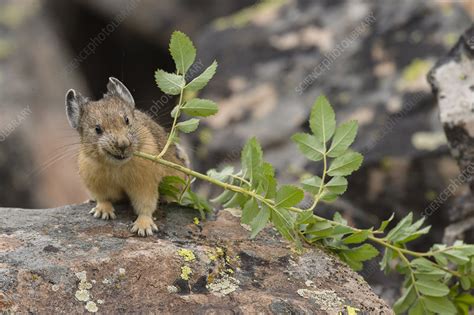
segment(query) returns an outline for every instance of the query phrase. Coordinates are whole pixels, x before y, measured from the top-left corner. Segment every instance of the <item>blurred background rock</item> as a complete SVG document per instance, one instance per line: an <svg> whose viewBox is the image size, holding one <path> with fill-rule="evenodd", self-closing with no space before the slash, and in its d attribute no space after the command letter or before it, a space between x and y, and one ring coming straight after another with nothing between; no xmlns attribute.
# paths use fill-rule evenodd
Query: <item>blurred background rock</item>
<svg viewBox="0 0 474 315"><path fill-rule="evenodd" d="M464 30L472 24L474 13L474 0L410 0L398 1L284 0L240 1L204 0L185 1L117 0L0 0L0 206L41 208L81 202L89 197L78 179L75 158L79 139L68 125L64 112L64 95L67 89L74 88L93 98L102 96L109 75L120 78L133 93L138 107L147 111L154 103L160 111L155 118L166 127L170 127L169 112L175 101L162 96L154 84L153 74L157 67L170 70L173 66L167 47L172 30L182 30L194 40L198 49L198 60L206 65L216 58L219 63L218 73L201 95L219 102L220 114L208 119L196 135L186 138L195 168L201 171L221 165L238 163L240 150L246 139L254 135L261 141L267 159L275 165L282 182L293 182L306 174L319 171L319 167L300 156L289 139L294 132L307 129L307 118L314 99L321 93L326 94L336 109L340 120L357 119L361 130L354 146L366 156L363 168L351 176L349 190L331 209L342 210L346 218L362 226L370 226L394 212L400 217L411 211L422 213L460 172L449 154L437 111L436 103L426 79L429 70L455 43ZM441 240L443 229L447 222L448 199L427 221L435 227L419 247ZM386 282L382 294L390 302L399 285ZM376 286L381 278L370 265L364 276ZM451 198L460 195L466 187L458 187ZM212 189L203 186L199 188L203 194L212 193ZM322 208L321 212L329 215L332 211Z"/></svg>

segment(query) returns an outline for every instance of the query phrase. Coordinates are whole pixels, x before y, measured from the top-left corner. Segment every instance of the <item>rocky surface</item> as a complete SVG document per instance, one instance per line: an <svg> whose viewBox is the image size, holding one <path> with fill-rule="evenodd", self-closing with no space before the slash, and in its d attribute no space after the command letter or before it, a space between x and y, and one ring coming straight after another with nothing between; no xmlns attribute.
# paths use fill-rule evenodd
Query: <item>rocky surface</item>
<svg viewBox="0 0 474 315"><path fill-rule="evenodd" d="M92 218L87 212L94 205L90 203L51 209L32 210L0 208L0 311L18 313L84 313L97 311L101 313L172 313L215 314L252 313L333 314L350 306L371 314L392 314L385 303L375 295L363 279L332 255L319 248L307 249L299 256L269 228L254 240L248 240L248 234L231 211L221 211L213 221L193 222L196 211L167 205L165 214L159 220L160 231L156 237L140 238L131 235L127 230L132 217L126 206L118 210L118 220L104 221Z"/></svg>

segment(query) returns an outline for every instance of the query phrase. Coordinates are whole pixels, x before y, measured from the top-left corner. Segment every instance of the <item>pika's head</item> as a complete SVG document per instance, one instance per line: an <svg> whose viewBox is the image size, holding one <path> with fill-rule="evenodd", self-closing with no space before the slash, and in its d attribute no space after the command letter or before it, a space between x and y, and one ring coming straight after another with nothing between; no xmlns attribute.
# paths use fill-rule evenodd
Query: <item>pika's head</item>
<svg viewBox="0 0 474 315"><path fill-rule="evenodd" d="M78 93L74 90L69 90L66 95L66 109L67 117L71 126L80 133L82 150L86 150L89 156L114 164L122 164L131 159L134 151L139 149L139 126L135 126L134 121L134 111L135 105L134 100L130 92L121 81L115 78L110 77L107 86L107 92L102 99L95 101L91 101Z"/></svg>

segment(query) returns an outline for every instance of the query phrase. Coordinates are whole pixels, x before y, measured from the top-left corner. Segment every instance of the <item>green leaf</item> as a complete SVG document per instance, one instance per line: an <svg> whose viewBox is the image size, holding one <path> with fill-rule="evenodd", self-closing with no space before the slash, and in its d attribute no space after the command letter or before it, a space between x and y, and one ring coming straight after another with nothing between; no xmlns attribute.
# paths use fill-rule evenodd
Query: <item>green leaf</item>
<svg viewBox="0 0 474 315"><path fill-rule="evenodd" d="M261 147L256 138L251 138L247 142L242 151L241 157L242 169L246 177L249 179L253 186L255 185L262 173L263 155Z"/></svg>
<svg viewBox="0 0 474 315"><path fill-rule="evenodd" d="M313 212L311 211L302 211L304 212L300 212L297 217L296 224L306 224L313 223L315 219L314 220Z"/></svg>
<svg viewBox="0 0 474 315"><path fill-rule="evenodd" d="M310 160L314 161L318 161L322 159L325 152L324 146L322 142L320 142L317 138L312 135L304 133L297 133L290 138L297 144L300 151Z"/></svg>
<svg viewBox="0 0 474 315"><path fill-rule="evenodd" d="M354 244L364 242L367 238L369 234L369 230L362 230L360 231L355 233L343 239L343 243L346 244Z"/></svg>
<svg viewBox="0 0 474 315"><path fill-rule="evenodd" d="M339 195L345 192L347 188L348 184L347 179L343 177L336 176L331 179L325 186L325 188L332 193Z"/></svg>
<svg viewBox="0 0 474 315"><path fill-rule="evenodd" d="M254 198L250 198L243 207L242 212L241 222L249 225L258 213L259 209L258 203L257 202Z"/></svg>
<svg viewBox="0 0 474 315"><path fill-rule="evenodd" d="M336 124L335 115L334 111L325 96L321 95L317 99L312 109L310 119L310 127L313 133L320 143L324 144L331 138L334 133Z"/></svg>
<svg viewBox="0 0 474 315"><path fill-rule="evenodd" d="M178 111L180 107L179 105L176 105L173 109L170 114L172 118L175 118L178 113Z"/></svg>
<svg viewBox="0 0 474 315"><path fill-rule="evenodd" d="M183 76L171 73L166 72L162 70L157 70L155 73L155 79L158 86L164 93L171 95L179 95L184 87L185 85L185 81Z"/></svg>
<svg viewBox="0 0 474 315"><path fill-rule="evenodd" d="M429 296L440 297L448 295L449 291L449 289L445 284L438 281L426 280L417 280L416 285L417 289L423 294Z"/></svg>
<svg viewBox="0 0 474 315"><path fill-rule="evenodd" d="M320 199L328 203L335 201L337 199L338 195L329 191L326 189L324 189L321 195Z"/></svg>
<svg viewBox="0 0 474 315"><path fill-rule="evenodd" d="M382 221L381 225L380 226L377 230L377 231L384 232L389 223L393 220L394 216L394 214L393 212L389 219Z"/></svg>
<svg viewBox="0 0 474 315"><path fill-rule="evenodd" d="M413 216L411 212L400 221L398 223L386 236L387 240L396 242L396 241L400 239L400 235L402 238L405 237L406 230L408 229L412 222Z"/></svg>
<svg viewBox="0 0 474 315"><path fill-rule="evenodd" d="M444 252L441 254L445 257L450 261L456 264L462 265L470 261L469 260L469 259L462 251L454 249L452 249Z"/></svg>
<svg viewBox="0 0 474 315"><path fill-rule="evenodd" d="M426 313L425 307L421 301L416 301L414 305L409 309L408 315L425 315Z"/></svg>
<svg viewBox="0 0 474 315"><path fill-rule="evenodd" d="M350 121L343 124L338 127L335 132L334 137L332 141L330 149L328 151L328 157L337 157L345 152L353 142L355 138L357 133L358 125L356 121Z"/></svg>
<svg viewBox="0 0 474 315"><path fill-rule="evenodd" d="M361 165L363 160L363 156L359 153L351 151L347 152L334 160L331 164L327 173L331 176L345 176L350 175L354 171L358 169Z"/></svg>
<svg viewBox="0 0 474 315"><path fill-rule="evenodd" d="M369 244L364 244L358 247L352 248L346 252L345 253L348 257L356 261L364 261L369 260L375 257L379 254L378 250L373 246Z"/></svg>
<svg viewBox="0 0 474 315"><path fill-rule="evenodd" d="M252 240L266 225L270 217L271 212L267 205L263 205L258 213L252 221L251 221L250 225L252 230L251 235Z"/></svg>
<svg viewBox="0 0 474 315"><path fill-rule="evenodd" d="M196 50L192 42L187 35L178 31L174 31L171 37L169 48L170 52L175 63L179 74L185 75L188 70L195 60L196 54Z"/></svg>
<svg viewBox="0 0 474 315"><path fill-rule="evenodd" d="M396 314L400 314L405 312L412 305L416 298L416 293L414 288L411 284L404 292L402 296L394 303L393 308Z"/></svg>
<svg viewBox="0 0 474 315"><path fill-rule="evenodd" d="M461 287L466 291L470 289L471 287L471 283L470 279L466 276L460 278Z"/></svg>
<svg viewBox="0 0 474 315"><path fill-rule="evenodd" d="M287 210L282 208L278 208L271 212L271 220L275 227L280 233L284 238L290 241L295 241L294 231L295 217Z"/></svg>
<svg viewBox="0 0 474 315"><path fill-rule="evenodd" d="M234 168L231 166L226 166L220 171L213 169L208 170L207 175L214 179L216 179L220 181L228 183L227 182L232 178L231 176L234 172Z"/></svg>
<svg viewBox="0 0 474 315"><path fill-rule="evenodd" d="M179 130L185 133L189 133L194 131L198 128L199 124L199 119L193 118L192 119L178 123L176 126Z"/></svg>
<svg viewBox="0 0 474 315"><path fill-rule="evenodd" d="M291 207L296 205L303 200L304 196L304 192L300 189L294 186L288 185L283 185L278 191L276 197L276 203L275 207Z"/></svg>
<svg viewBox="0 0 474 315"><path fill-rule="evenodd" d="M316 195L319 192L322 181L322 179L321 178L317 176L313 176L313 177L306 179L302 181L302 185L304 190L312 194L312 195Z"/></svg>
<svg viewBox="0 0 474 315"><path fill-rule="evenodd" d="M216 61L214 61L203 73L194 79L186 85L186 90L195 91L201 90L201 89L205 87L215 74L216 72L217 66L218 66Z"/></svg>
<svg viewBox="0 0 474 315"><path fill-rule="evenodd" d="M182 111L189 115L194 116L200 116L205 117L213 115L218 112L218 107L216 103L212 101L203 99L196 98L184 103L186 104L182 107Z"/></svg>
<svg viewBox="0 0 474 315"><path fill-rule="evenodd" d="M437 314L456 314L457 312L455 307L453 303L446 297L437 297L423 296L421 299L424 304L428 310Z"/></svg>

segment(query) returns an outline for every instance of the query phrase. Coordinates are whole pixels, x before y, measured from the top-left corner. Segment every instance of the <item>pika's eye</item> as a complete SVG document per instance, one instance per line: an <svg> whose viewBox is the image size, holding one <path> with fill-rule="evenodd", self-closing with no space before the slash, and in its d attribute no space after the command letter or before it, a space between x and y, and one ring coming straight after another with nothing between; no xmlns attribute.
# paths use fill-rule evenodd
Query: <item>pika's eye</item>
<svg viewBox="0 0 474 315"><path fill-rule="evenodd" d="M126 115L124 118L126 125L129 125L129 119Z"/></svg>
<svg viewBox="0 0 474 315"><path fill-rule="evenodd" d="M100 125L96 125L95 130L98 135L102 134L103 132L103 130Z"/></svg>

